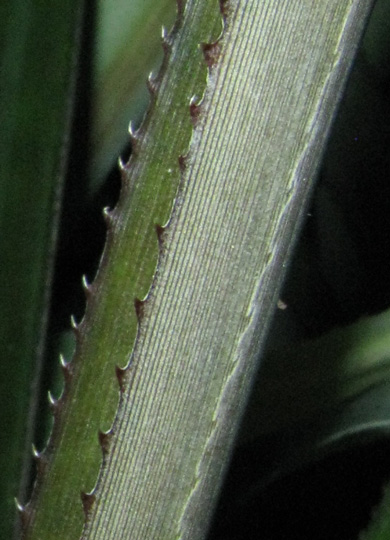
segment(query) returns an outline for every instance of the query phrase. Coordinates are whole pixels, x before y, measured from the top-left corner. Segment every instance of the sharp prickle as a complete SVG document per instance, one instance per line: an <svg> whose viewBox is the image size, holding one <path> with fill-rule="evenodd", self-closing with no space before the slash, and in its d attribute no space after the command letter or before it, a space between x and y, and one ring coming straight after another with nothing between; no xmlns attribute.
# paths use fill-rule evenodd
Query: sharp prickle
<svg viewBox="0 0 390 540"><path fill-rule="evenodd" d="M172 44L170 36L165 26L162 26L162 30L161 34L162 38L162 45L165 52L167 52L171 50L172 46Z"/></svg>
<svg viewBox="0 0 390 540"><path fill-rule="evenodd" d="M122 158L123 157L119 157L118 160L118 167L121 173L126 172L127 169L126 164Z"/></svg>
<svg viewBox="0 0 390 540"><path fill-rule="evenodd" d="M68 364L69 364L65 359L62 353L61 355L60 353L59 357L61 368L66 370L67 368L68 370Z"/></svg>
<svg viewBox="0 0 390 540"><path fill-rule="evenodd" d="M93 493L89 493L81 492L80 494L83 507L85 515L88 516L91 511L93 505L95 501L95 496Z"/></svg>
<svg viewBox="0 0 390 540"><path fill-rule="evenodd" d="M48 392L48 399L49 405L52 410L54 410L56 409L58 404L58 400L53 396L50 390Z"/></svg>
<svg viewBox="0 0 390 540"><path fill-rule="evenodd" d="M17 511L21 514L25 512L25 506L20 503L16 497L15 496L14 500Z"/></svg>
<svg viewBox="0 0 390 540"><path fill-rule="evenodd" d="M35 445L36 444L32 444L32 453L34 460L38 460L41 459L41 454L37 449Z"/></svg>
<svg viewBox="0 0 390 540"><path fill-rule="evenodd" d="M130 120L128 129L131 139L134 140L138 140L137 137L137 131L134 126L133 121L131 121Z"/></svg>
<svg viewBox="0 0 390 540"><path fill-rule="evenodd" d="M74 316L75 315L71 315L70 320L71 326L76 332L78 329L78 325Z"/></svg>
<svg viewBox="0 0 390 540"><path fill-rule="evenodd" d="M91 294L92 290L91 286L89 283L87 278L85 274L82 277L82 285L85 295L88 296Z"/></svg>

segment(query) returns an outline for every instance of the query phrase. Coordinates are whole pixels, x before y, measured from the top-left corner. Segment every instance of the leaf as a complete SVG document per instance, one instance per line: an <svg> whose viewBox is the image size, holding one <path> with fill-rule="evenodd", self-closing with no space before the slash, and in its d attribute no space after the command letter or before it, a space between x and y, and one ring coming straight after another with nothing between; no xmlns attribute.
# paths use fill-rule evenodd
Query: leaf
<svg viewBox="0 0 390 540"><path fill-rule="evenodd" d="M345 422L343 415L348 409L348 403L355 402L360 396L386 383L389 377L390 367L390 338L389 334L390 320L390 312L388 310L378 315L363 318L348 326L336 328L320 337L288 345L280 348L276 345L268 350L259 375L258 383L255 387L250 408L244 422L243 438L252 439L257 436L264 436L270 433L285 433L296 425L306 438L306 430L301 428L307 423L321 419L322 428L326 426L325 418L327 414L336 414ZM348 429L355 429L360 425L366 425L369 417L373 423L380 410L378 405L371 410L361 407L361 414L352 414L354 425L348 425ZM333 420L329 437L339 436L347 426L339 424ZM295 437L293 444L295 451L299 445L299 437ZM378 416L377 420L382 422L384 418ZM386 408L383 403L383 415Z"/></svg>
<svg viewBox="0 0 390 540"><path fill-rule="evenodd" d="M142 133L132 136L134 157L144 148L143 161L134 159L133 169L144 169L144 181L131 183L126 179L122 189L121 201L114 212L105 211L108 224L108 240L98 276L92 286L85 285L88 302L87 313L79 328L75 328L78 345L75 358L71 364L63 364L66 384L62 397L54 406L56 419L48 451L50 466L47 476L42 480L47 455L42 456L35 497L24 514L25 524L34 517L34 529L31 536L57 537L60 531L63 538L75 536L82 527L83 513L79 493L91 490L95 484L101 460L101 449L98 443L98 432L107 430L111 425L118 402L119 394L118 380L115 376L115 366L125 366L129 360L137 329L137 317L134 305L134 298L143 298L147 293L156 268L158 252L157 223L162 227L169 219L180 178L180 157L187 152L192 133L190 101L194 94L201 95L206 82L207 71L200 42L209 42L218 37L223 26L218 2L197 13L193 31L176 40L175 51L171 53L173 36L177 34L182 23L180 16L171 36L166 36L164 44L166 54L164 80L157 76L150 84L156 114L149 116L143 126L148 140ZM56 513L60 506L65 520L61 526ZM57 452L50 457L50 448L57 443ZM176 84L172 85L171 71L176 72ZM64 433L61 428L66 416L68 422ZM114 334L108 331L108 325L114 323ZM96 389L104 387L104 399ZM192 55L181 53L188 48ZM117 370L121 382L123 374ZM177 118L174 127L171 118ZM93 334L99 338L90 340ZM167 86L167 92L160 89ZM70 384L72 379L78 384Z"/></svg>
<svg viewBox="0 0 390 540"><path fill-rule="evenodd" d="M382 501L373 513L371 521L366 530L359 535L359 540L386 540L389 538L390 530L390 516L389 512L390 502L390 489L388 485L384 489Z"/></svg>
<svg viewBox="0 0 390 540"><path fill-rule="evenodd" d="M121 390L119 406L111 432L100 436L105 463L93 494L83 496L87 521L83 538L201 538L205 534L241 414L247 398L261 346L284 273L284 265L302 218L333 115L370 7L369 3L330 0L316 5L293 1L285 5L266 2L221 3L226 27L221 40L213 44L220 33L222 20L218 4L195 0L179 6L178 24L166 41L165 75L154 82L158 91L152 109L139 133L133 135L134 157L124 171L125 179L118 207L106 216L109 224L108 240L97 278L88 290L88 310L77 331L78 345L74 361L63 369L69 375L51 439L48 464L26 513L26 538L75 538L80 534L83 522L79 492L93 489L100 464L100 449L95 438L99 429L109 429L116 410L119 394L113 366L128 367L117 371Z"/></svg>
<svg viewBox="0 0 390 540"><path fill-rule="evenodd" d="M61 197L62 179L65 168L64 149L69 131L78 42L76 34L81 15L80 2L68 2L65 7L59 4L55 6L34 2L1 2L0 14L1 62L0 121L1 128L0 143L0 353L1 360L0 399L1 422L0 437L1 452L0 457L0 538L11 538L16 514L14 496L24 497L30 473L32 432L36 411L36 393L39 382L51 280L54 248Z"/></svg>

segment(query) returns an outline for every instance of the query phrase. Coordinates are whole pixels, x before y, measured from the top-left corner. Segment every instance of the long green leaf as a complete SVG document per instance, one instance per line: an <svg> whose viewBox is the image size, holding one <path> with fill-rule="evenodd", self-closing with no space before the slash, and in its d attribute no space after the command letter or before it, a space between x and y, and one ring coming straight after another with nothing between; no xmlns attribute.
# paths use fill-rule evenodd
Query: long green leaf
<svg viewBox="0 0 390 540"><path fill-rule="evenodd" d="M83 538L203 538L256 367L258 355L284 272L284 264L301 221L326 138L371 3L329 0L316 5L298 0L278 5L270 1L224 2L225 30L219 43L212 46L200 46L215 41L221 32L222 18L217 1L189 0L181 9L177 25L166 41L165 75L153 84L157 91L150 113L134 142L135 150L131 163L123 169L125 179L118 207L108 215L108 240L96 281L86 288L89 297L86 315L77 330L78 346L73 363L63 366L67 382L63 396L55 407L57 416L48 455L31 504L24 513L27 539L78 538L84 523L79 491L92 491L97 478L103 449L104 464L94 493L83 497L87 521ZM117 411L111 432L97 437L98 430L110 428ZM128 368L117 371L121 393L114 375L115 365Z"/></svg>
<svg viewBox="0 0 390 540"><path fill-rule="evenodd" d="M157 275L146 304L124 394L113 428L113 433L83 538L204 538L236 428L245 404L268 321L276 302L284 265L301 218L345 78L370 8L367 2L252 2L229 2L225 33L221 42L220 59L210 77L183 177L183 187L166 235Z"/></svg>
<svg viewBox="0 0 390 540"><path fill-rule="evenodd" d="M39 378L51 278L58 209L60 205L61 181L65 166L63 147L68 136L77 48L76 31L80 22L82 2L70 1L65 6L48 2L16 1L0 3L0 52L1 56L0 87L0 340L0 412L1 416L0 439L0 538L11 538L15 512L14 497L18 494L23 498L28 478L28 462L31 455L32 429L36 409L35 401ZM23 460L26 468L22 475Z"/></svg>
<svg viewBox="0 0 390 540"><path fill-rule="evenodd" d="M179 32L184 20L181 15L172 35L178 35L174 52L170 52L173 36L166 38L165 76L151 81L153 97L155 114L150 114L145 124L145 136L133 140L135 156L143 149L144 158L133 166L144 170L143 182L132 183L126 181L122 189L122 201L113 214L106 213L109 225L108 240L98 277L87 293L89 297L87 315L77 331L78 347L74 361L64 368L67 383L63 395L57 406L58 416L52 436L52 444L58 444L57 452L50 457L50 468L44 479L39 478L31 508L35 527L27 533L27 538L58 538L59 531L62 538L73 538L80 532L84 520L80 497L80 491L89 491L94 487L101 460L101 449L98 443L98 431L109 429L118 405L119 390L115 375L115 365L126 366L130 357L137 330L137 318L134 306L134 298L143 298L147 293L156 269L158 250L156 224L164 225L168 222L180 180L179 157L187 152L192 133L192 126L189 105L192 95L202 95L205 86L207 71L200 43L213 41L221 33L222 21L218 2L196 11L192 32ZM113 333L106 331L114 319L122 322ZM121 205L127 205L131 199L131 207L120 213ZM64 515L63 524L59 522L58 507ZM104 397L98 392L95 388L104 388ZM60 430L66 417L65 431ZM70 384L70 379L77 380L77 384ZM44 455L41 464L45 469Z"/></svg>

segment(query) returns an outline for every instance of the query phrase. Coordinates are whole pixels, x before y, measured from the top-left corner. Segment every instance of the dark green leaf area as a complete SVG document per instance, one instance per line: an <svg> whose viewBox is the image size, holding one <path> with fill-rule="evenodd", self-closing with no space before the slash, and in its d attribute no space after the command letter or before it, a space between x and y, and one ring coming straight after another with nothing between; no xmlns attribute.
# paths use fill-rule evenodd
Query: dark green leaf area
<svg viewBox="0 0 390 540"><path fill-rule="evenodd" d="M236 454L222 499L208 540L242 540L250 538L262 538L269 540L356 540L360 531L368 524L373 509L381 499L384 479L389 476L390 466L390 441L386 439L362 443L341 451L335 452L317 461L313 455L313 463L307 465L303 464L294 471L265 486L261 487L255 482L256 470L260 478L265 463L274 449L275 441L269 441L269 445L263 442L250 445Z"/></svg>
<svg viewBox="0 0 390 540"><path fill-rule="evenodd" d="M50 279L60 180L63 169L62 149L67 135L68 117L70 113L73 68L76 51L75 36L80 14L80 2L67 2L65 6L44 1L40 2L17 0L13 2L2 2L0 9L0 51L1 55L0 82L0 302L0 411L2 418L0 433L0 516L0 538L11 538L15 513L14 496L23 497L28 475L27 454L31 453L31 429L35 408L30 397L36 382L44 329ZM23 460L25 464L23 475L22 468Z"/></svg>

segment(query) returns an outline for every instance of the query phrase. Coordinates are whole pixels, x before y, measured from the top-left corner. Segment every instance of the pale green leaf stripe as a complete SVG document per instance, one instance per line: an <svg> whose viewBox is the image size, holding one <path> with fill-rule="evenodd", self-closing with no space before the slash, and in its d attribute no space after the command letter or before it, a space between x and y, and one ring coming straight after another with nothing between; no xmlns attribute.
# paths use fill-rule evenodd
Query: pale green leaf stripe
<svg viewBox="0 0 390 540"><path fill-rule="evenodd" d="M199 539L204 538L232 442L246 400L270 312L276 303L284 263L300 221L321 156L324 141L371 3L364 0L287 1L229 1L228 27L223 39L221 58L210 79L199 123L196 127L182 187L166 237L155 283L145 308L123 398L115 422L112 444L98 483L94 505L83 536L84 540L149 539ZM194 0L188 3L187 15L192 15L206 3Z"/></svg>

